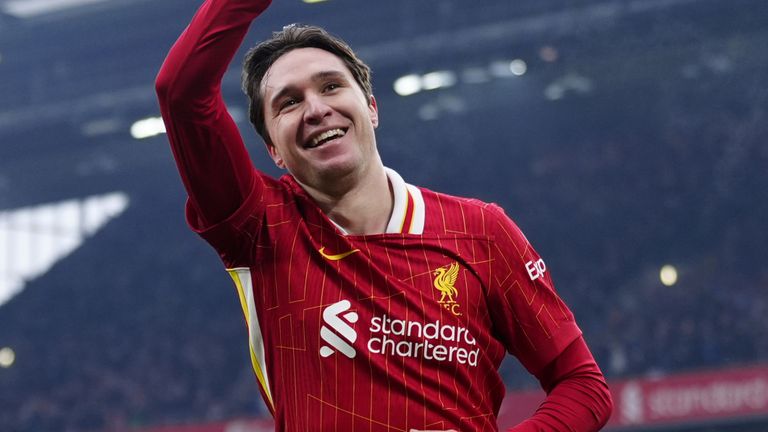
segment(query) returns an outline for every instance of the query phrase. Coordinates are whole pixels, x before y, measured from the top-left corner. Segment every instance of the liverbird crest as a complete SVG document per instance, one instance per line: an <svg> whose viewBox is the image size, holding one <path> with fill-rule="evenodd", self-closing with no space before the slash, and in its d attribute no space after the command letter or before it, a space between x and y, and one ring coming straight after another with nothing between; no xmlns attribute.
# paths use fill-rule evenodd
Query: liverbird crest
<svg viewBox="0 0 768 432"><path fill-rule="evenodd" d="M441 296L438 303L443 304L448 310L452 309L449 305L457 303L454 297L458 295L458 291L455 286L459 273L460 268L458 262L454 262L450 264L436 269L433 273L435 277L433 284L435 288L441 292Z"/></svg>

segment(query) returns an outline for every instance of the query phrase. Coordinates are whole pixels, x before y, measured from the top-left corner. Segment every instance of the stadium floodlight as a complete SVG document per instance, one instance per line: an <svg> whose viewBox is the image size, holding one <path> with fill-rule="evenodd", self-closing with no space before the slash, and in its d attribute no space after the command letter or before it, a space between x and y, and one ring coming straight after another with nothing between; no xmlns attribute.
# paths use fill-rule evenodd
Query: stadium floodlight
<svg viewBox="0 0 768 432"><path fill-rule="evenodd" d="M0 6L0 10L7 14L21 19L34 17L51 13L93 4L106 2L112 0L10 0Z"/></svg>
<svg viewBox="0 0 768 432"><path fill-rule="evenodd" d="M659 275L662 284L669 287L675 285L678 279L678 273L676 268L672 265L664 265L661 269Z"/></svg>
<svg viewBox="0 0 768 432"><path fill-rule="evenodd" d="M142 139L152 137L166 132L165 126L161 117L151 117L136 121L131 127L130 130L131 136L136 139Z"/></svg>
<svg viewBox="0 0 768 432"><path fill-rule="evenodd" d="M15 360L15 353L12 348L6 347L0 348L0 367L5 368L9 368L14 364Z"/></svg>
<svg viewBox="0 0 768 432"><path fill-rule="evenodd" d="M510 62L509 67L512 74L516 76L521 76L525 74L527 70L527 65L525 61L521 59L515 59Z"/></svg>
<svg viewBox="0 0 768 432"><path fill-rule="evenodd" d="M409 74L411 75L406 75L399 78L394 82L394 89L397 94L401 96L407 96L415 94L422 90L422 81L420 76L415 74Z"/></svg>
<svg viewBox="0 0 768 432"><path fill-rule="evenodd" d="M448 87L455 85L457 80L455 73L448 71L434 71L426 74L422 76L422 88L425 90L431 90Z"/></svg>

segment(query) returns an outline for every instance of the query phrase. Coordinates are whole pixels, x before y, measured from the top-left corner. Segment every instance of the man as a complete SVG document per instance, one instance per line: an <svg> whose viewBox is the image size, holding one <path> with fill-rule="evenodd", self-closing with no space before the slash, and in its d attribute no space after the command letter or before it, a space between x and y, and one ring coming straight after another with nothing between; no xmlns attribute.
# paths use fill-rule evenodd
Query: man
<svg viewBox="0 0 768 432"><path fill-rule="evenodd" d="M568 309L555 292L546 266L514 223L495 205L444 195L407 184L395 171L384 167L378 154L374 131L379 121L368 69L345 44L317 28L289 26L249 52L244 69L244 87L249 96L251 119L276 165L289 173L276 181L255 169L221 97L220 81L253 20L268 7L270 0L207 0L171 50L157 78L157 90L172 149L188 194L187 222L217 250L237 287L249 331L252 362L265 401L280 431L321 431L494 430L505 387L497 371L506 351L517 357L549 394L540 408L514 431L596 431L606 422L612 408L608 388Z"/></svg>

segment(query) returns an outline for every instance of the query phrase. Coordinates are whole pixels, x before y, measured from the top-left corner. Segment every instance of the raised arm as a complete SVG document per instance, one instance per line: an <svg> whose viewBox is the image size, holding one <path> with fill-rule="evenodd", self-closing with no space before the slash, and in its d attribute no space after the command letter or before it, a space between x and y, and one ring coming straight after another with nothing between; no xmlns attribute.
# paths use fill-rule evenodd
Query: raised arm
<svg viewBox="0 0 768 432"><path fill-rule="evenodd" d="M227 218L239 207L254 186L254 169L236 125L228 113L221 94L221 80L247 32L251 22L270 5L271 0L207 0L199 9L190 23L171 49L157 76L156 87L161 110L176 163L189 196L188 207L189 222L197 229L207 228Z"/></svg>

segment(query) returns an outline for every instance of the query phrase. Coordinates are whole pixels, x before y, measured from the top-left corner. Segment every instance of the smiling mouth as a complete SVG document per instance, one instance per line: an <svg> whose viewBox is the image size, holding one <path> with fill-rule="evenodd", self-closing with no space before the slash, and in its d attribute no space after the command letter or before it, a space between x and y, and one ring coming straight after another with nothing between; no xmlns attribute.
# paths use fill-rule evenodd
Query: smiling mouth
<svg viewBox="0 0 768 432"><path fill-rule="evenodd" d="M319 147L328 142L341 137L345 136L346 130L338 128L326 131L320 134L307 142L304 147L308 149Z"/></svg>

